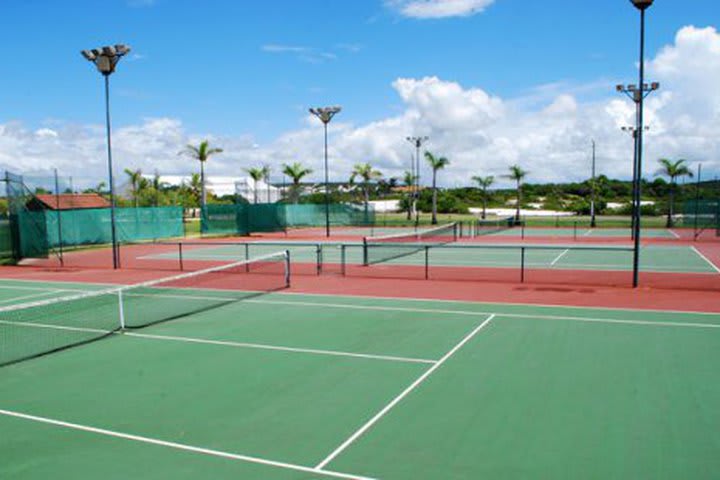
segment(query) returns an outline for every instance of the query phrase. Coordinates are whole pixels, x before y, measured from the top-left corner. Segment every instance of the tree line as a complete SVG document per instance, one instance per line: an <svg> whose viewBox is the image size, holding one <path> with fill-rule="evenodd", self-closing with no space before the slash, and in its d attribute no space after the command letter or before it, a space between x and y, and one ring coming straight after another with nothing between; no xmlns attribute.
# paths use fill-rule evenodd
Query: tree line
<svg viewBox="0 0 720 480"><path fill-rule="evenodd" d="M608 213L607 202L615 201L625 204L620 210L612 213L630 214L628 203L632 192L631 182L611 179L603 175L581 182L533 184L525 182L530 172L517 164L510 166L504 178L514 182L514 189L491 189L497 179L493 176L473 175L474 187L444 189L438 188L438 174L452 163L447 157L424 151L424 160L433 173L430 189L415 190L416 177L413 172L405 171L402 178L386 177L369 162L355 164L346 183L332 185L328 193L334 201L360 201L366 205L373 199L397 199L409 219L414 208L432 212L432 222L437 223L437 213L467 213L470 206L481 206L481 217L486 219L488 207L504 207L514 202L516 220L521 218L521 209L532 203L540 203L548 210L573 211L579 214L589 214L590 200L594 193L597 214ZM118 204L136 207L178 205L188 208L202 206L209 202L237 202L237 198L219 198L206 191L205 165L211 157L223 152L222 148L213 147L205 140L196 145L187 145L179 154L199 161L199 172L192 174L188 181L177 186L164 183L156 172L150 179L138 169L125 169L129 187L130 199L118 199ZM679 185L678 180L682 178L692 178L693 174L687 161L661 158L653 180L641 179L643 198L659 200L660 205L642 207L645 214L658 214L660 209L667 215L667 226L672 226L677 199L686 199L695 194L695 186ZM281 173L290 179L290 184L283 191L283 202L323 203L326 195L309 192L303 181L314 171L300 162L282 164ZM264 182L269 186L272 169L268 164L243 169L254 182ZM714 183L701 192L701 198L719 198L720 192L714 191ZM84 192L105 192L107 185L102 183ZM258 203L258 189L254 188L252 202Z"/></svg>

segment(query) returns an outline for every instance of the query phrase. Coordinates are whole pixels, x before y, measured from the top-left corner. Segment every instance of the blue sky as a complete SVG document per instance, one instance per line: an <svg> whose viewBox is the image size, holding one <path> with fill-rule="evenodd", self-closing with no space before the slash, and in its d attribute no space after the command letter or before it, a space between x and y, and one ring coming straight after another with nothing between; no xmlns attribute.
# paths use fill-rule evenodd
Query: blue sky
<svg viewBox="0 0 720 480"><path fill-rule="evenodd" d="M274 144L278 138L308 127L306 108L313 105L342 104L341 120L355 129L401 115L410 107L392 84L398 79L436 78L461 85L463 89L478 89L507 103L523 104L524 114L547 107L552 97L568 93L582 105L615 98L612 87L616 82L634 80L637 54L637 13L627 0L580 2L569 0L454 0L459 4L486 6L473 15L466 12L441 18L419 18L403 11L412 0L295 0L273 1L180 0L107 0L103 2L79 0L4 0L0 20L0 124L15 122L30 130L66 125L91 125L103 122L102 79L80 55L79 50L117 42L127 43L134 49L112 78L114 125L119 128L141 125L148 119L175 119L188 137L207 135L264 145ZM716 0L657 0L648 15L648 56L651 60L664 47L670 45L683 26L715 27L720 16Z"/></svg>

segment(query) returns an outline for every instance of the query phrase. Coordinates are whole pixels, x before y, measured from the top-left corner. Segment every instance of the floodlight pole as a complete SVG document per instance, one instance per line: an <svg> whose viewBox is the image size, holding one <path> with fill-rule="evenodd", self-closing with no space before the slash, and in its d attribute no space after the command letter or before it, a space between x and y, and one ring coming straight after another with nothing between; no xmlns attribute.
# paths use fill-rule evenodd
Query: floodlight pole
<svg viewBox="0 0 720 480"><path fill-rule="evenodd" d="M595 208L596 194L595 178L596 172L596 144L593 138L592 143L592 165L591 188L591 221L590 225L592 229L596 227L596 212Z"/></svg>
<svg viewBox="0 0 720 480"><path fill-rule="evenodd" d="M635 160L634 164L633 189L633 222L632 229L634 245L633 252L633 287L637 288L639 284L640 229L641 217L641 190L643 143L644 119L644 100L647 95L659 88L659 84L654 82L649 86L645 84L645 68L644 64L645 42L645 11L653 4L654 0L629 0L640 12L640 28L639 81L638 85L617 85L617 91L627 94L636 104L635 149Z"/></svg>
<svg viewBox="0 0 720 480"><path fill-rule="evenodd" d="M330 226L329 203L329 189L328 156L328 125L334 116L341 111L342 107L338 106L333 107L311 108L308 111L322 121L324 128L324 153L325 187L325 206L326 228L326 237L330 237Z"/></svg>
<svg viewBox="0 0 720 480"><path fill-rule="evenodd" d="M117 270L120 266L120 261L119 248L117 240L116 225L116 204L113 173L112 154L110 108L110 96L109 77L114 72L118 62L124 56L130 51L130 47L122 44L118 44L114 46L106 46L98 49L84 50L81 53L85 59L95 64L99 72L104 76L105 90L106 124L108 168L108 175L110 192L111 214L111 235L113 258L113 268Z"/></svg>
<svg viewBox="0 0 720 480"><path fill-rule="evenodd" d="M105 89L106 117L107 154L108 158L108 173L110 193L111 211L111 233L113 257L113 268L118 269L120 264L116 230L116 202L114 184L111 135L110 104L109 75L104 75Z"/></svg>
<svg viewBox="0 0 720 480"><path fill-rule="evenodd" d="M420 150L423 144L429 140L430 137L424 136L422 137L406 137L406 140L413 144L416 148L415 163L415 172L412 173L415 175L414 184L414 199L413 204L416 217L415 222L416 228L419 224L419 210L418 206L420 193Z"/></svg>

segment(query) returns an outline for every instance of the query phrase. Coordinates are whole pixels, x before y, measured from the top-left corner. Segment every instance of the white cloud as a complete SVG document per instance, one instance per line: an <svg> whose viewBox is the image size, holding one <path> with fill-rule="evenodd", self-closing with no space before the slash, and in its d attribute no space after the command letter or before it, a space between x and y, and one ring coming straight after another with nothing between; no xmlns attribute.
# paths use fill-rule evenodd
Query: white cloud
<svg viewBox="0 0 720 480"><path fill-rule="evenodd" d="M371 161L388 176L399 176L408 168L413 149L404 138L409 135L429 135L428 150L448 157L452 164L439 175L442 185L469 184L471 175L504 175L509 165L517 162L530 171L531 182L581 180L589 175L591 138L598 143L598 172L623 179L631 177L632 139L619 128L634 122L634 104L613 91L614 82L592 82L593 90L608 92L591 101L580 101L586 89L582 86L569 92L555 86L542 86L534 90L531 98L499 98L483 90L434 77L397 79L392 85L403 105L399 113L361 125L348 124L349 113L344 111L330 124L330 162L332 179L347 179L354 163ZM645 173L651 177L658 157L685 158L694 163L703 161L705 173L720 174L720 91L714 83L720 76L720 34L714 30L689 27L680 30L674 42L648 62L648 79L662 82L661 90L648 97L646 116L650 130L646 138ZM226 151L208 163L209 175L242 175L242 168L268 162L278 173L281 163L301 161L315 169L314 179L322 179L322 129L318 120L304 113L301 127L278 136L274 141L262 145L250 135L220 137L187 131L179 119L155 118L115 130L114 155L117 172L125 168L139 168L149 173L157 169L164 174L186 174L197 169L196 163L176 154L185 144L207 138ZM18 172L47 171L55 167L67 175L92 178L91 185L105 177L105 141L103 125L74 125L55 121L33 130L15 121L0 125L0 168Z"/></svg>
<svg viewBox="0 0 720 480"><path fill-rule="evenodd" d="M461 17L470 16L482 12L496 0L386 0L386 6L407 17L421 19L456 17Z"/></svg>
<svg viewBox="0 0 720 480"><path fill-rule="evenodd" d="M270 44L265 45L261 46L261 50L267 53L278 54L291 54L303 62L316 64L338 59L335 53L324 51L310 47L294 45Z"/></svg>

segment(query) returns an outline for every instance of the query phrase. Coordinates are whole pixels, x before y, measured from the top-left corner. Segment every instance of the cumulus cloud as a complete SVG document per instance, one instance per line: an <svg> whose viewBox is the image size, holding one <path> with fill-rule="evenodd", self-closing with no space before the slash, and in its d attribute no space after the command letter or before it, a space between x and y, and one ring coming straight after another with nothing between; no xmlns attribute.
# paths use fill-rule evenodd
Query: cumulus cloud
<svg viewBox="0 0 720 480"><path fill-rule="evenodd" d="M456 17L464 17L483 12L487 7L494 3L495 0L386 0L386 6L406 17L421 19Z"/></svg>
<svg viewBox="0 0 720 480"><path fill-rule="evenodd" d="M332 179L346 180L354 163L370 161L388 176L400 177L409 167L414 148L404 139L409 135L429 135L428 149L451 159L451 165L440 174L441 185L468 185L472 175L505 175L508 166L517 162L530 172L529 182L581 180L590 176L590 139L598 143L598 171L618 179L632 176L632 139L619 128L634 122L634 104L613 92L612 82L593 82L594 89L607 88L607 95L598 100L580 102L578 92L562 93L563 89L547 88L533 89L532 102L524 98L501 98L478 88L431 76L424 78L399 78L391 84L403 106L399 113L361 125L348 124L346 111L330 123L330 162ZM648 61L648 79L660 81L663 88L648 98L646 116L650 130L646 138L645 176L653 175L658 157L682 158L703 163L705 172L720 173L720 91L715 84L720 75L720 34L713 28L683 27L673 42ZM319 121L307 113L300 128L283 133L269 143L261 144L250 135L216 136L188 132L179 119L153 118L115 130L114 151L117 168L140 168L149 173L157 169L164 174L186 174L198 169L194 162L176 154L186 144L208 138L226 151L209 162L208 175L241 175L245 167L269 162L277 173L282 163L301 161L315 170L314 179L322 179L322 130ZM25 173L56 167L68 175L93 178L95 184L105 176L105 143L103 126L53 123L33 130L17 122L0 123L0 167Z"/></svg>

